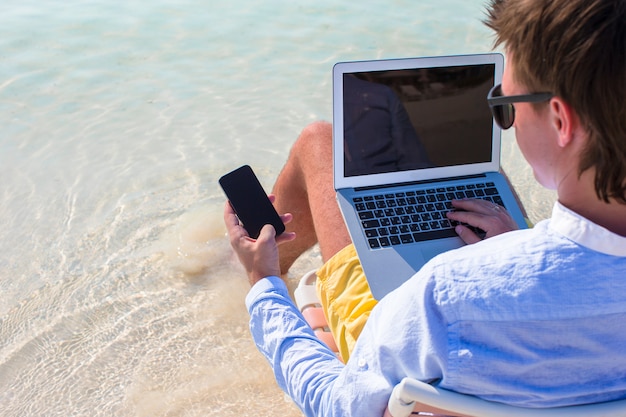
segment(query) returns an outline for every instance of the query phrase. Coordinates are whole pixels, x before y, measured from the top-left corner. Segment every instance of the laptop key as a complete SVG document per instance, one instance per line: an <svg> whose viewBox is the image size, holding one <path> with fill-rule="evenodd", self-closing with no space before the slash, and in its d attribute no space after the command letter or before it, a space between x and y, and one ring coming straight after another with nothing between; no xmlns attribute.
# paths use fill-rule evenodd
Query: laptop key
<svg viewBox="0 0 626 417"><path fill-rule="evenodd" d="M425 241L444 238L453 237L457 236L456 232L452 229L440 229L442 230L437 230L425 232L415 233L414 232L413 237L416 242Z"/></svg>
<svg viewBox="0 0 626 417"><path fill-rule="evenodd" d="M378 239L374 238L370 238L372 239L368 239L368 241L370 248L374 249L382 247L381 246L381 244L380 244Z"/></svg>
<svg viewBox="0 0 626 417"><path fill-rule="evenodd" d="M400 235L401 242L404 244L414 243L413 237L409 234L402 234L404 235Z"/></svg>
<svg viewBox="0 0 626 417"><path fill-rule="evenodd" d="M381 226L380 222L376 219L372 220L366 220L362 222L362 224L365 230L366 229L377 228Z"/></svg>

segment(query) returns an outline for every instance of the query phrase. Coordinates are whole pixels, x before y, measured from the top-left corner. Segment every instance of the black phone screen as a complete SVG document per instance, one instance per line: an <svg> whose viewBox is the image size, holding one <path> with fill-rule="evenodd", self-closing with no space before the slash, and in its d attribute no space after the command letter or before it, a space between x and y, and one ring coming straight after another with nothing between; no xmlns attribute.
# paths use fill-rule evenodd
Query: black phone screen
<svg viewBox="0 0 626 417"><path fill-rule="evenodd" d="M285 227L280 217L273 206L259 181L250 166L245 165L223 176L219 179L219 183L242 224L252 238L256 239L264 225L270 224L275 228L277 236L284 232Z"/></svg>

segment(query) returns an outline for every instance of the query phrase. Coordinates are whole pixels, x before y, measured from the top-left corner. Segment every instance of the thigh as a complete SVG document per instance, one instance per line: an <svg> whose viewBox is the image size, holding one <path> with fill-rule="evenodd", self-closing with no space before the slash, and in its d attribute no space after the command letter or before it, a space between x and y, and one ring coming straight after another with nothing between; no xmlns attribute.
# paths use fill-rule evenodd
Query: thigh
<svg viewBox="0 0 626 417"><path fill-rule="evenodd" d="M324 262L328 260L336 253L351 243L351 240L337 202L334 186L333 169L332 124L323 122L318 122L306 128L294 146L294 151L297 155L298 163L302 171L303 179L306 189L310 211L317 239Z"/></svg>

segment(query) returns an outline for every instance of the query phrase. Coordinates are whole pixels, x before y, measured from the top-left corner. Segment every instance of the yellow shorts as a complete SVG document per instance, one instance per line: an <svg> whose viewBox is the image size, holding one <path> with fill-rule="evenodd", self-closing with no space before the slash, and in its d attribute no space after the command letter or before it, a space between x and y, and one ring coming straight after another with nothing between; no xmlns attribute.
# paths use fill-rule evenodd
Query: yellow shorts
<svg viewBox="0 0 626 417"><path fill-rule="evenodd" d="M317 272L317 293L323 308L329 327L337 345L343 362L347 362L359 335L368 318L371 311L377 302L372 295L354 246L350 244L332 257Z"/></svg>

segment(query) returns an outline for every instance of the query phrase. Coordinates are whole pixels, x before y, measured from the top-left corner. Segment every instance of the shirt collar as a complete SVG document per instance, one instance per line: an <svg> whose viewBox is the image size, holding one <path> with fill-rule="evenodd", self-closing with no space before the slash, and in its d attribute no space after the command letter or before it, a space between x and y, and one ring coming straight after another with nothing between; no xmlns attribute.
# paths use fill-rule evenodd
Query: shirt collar
<svg viewBox="0 0 626 417"><path fill-rule="evenodd" d="M569 209L557 201L554 206L550 226L555 231L575 242L592 250L609 255L624 257L626 256L626 238L618 235L612 232L607 229L592 222Z"/></svg>

